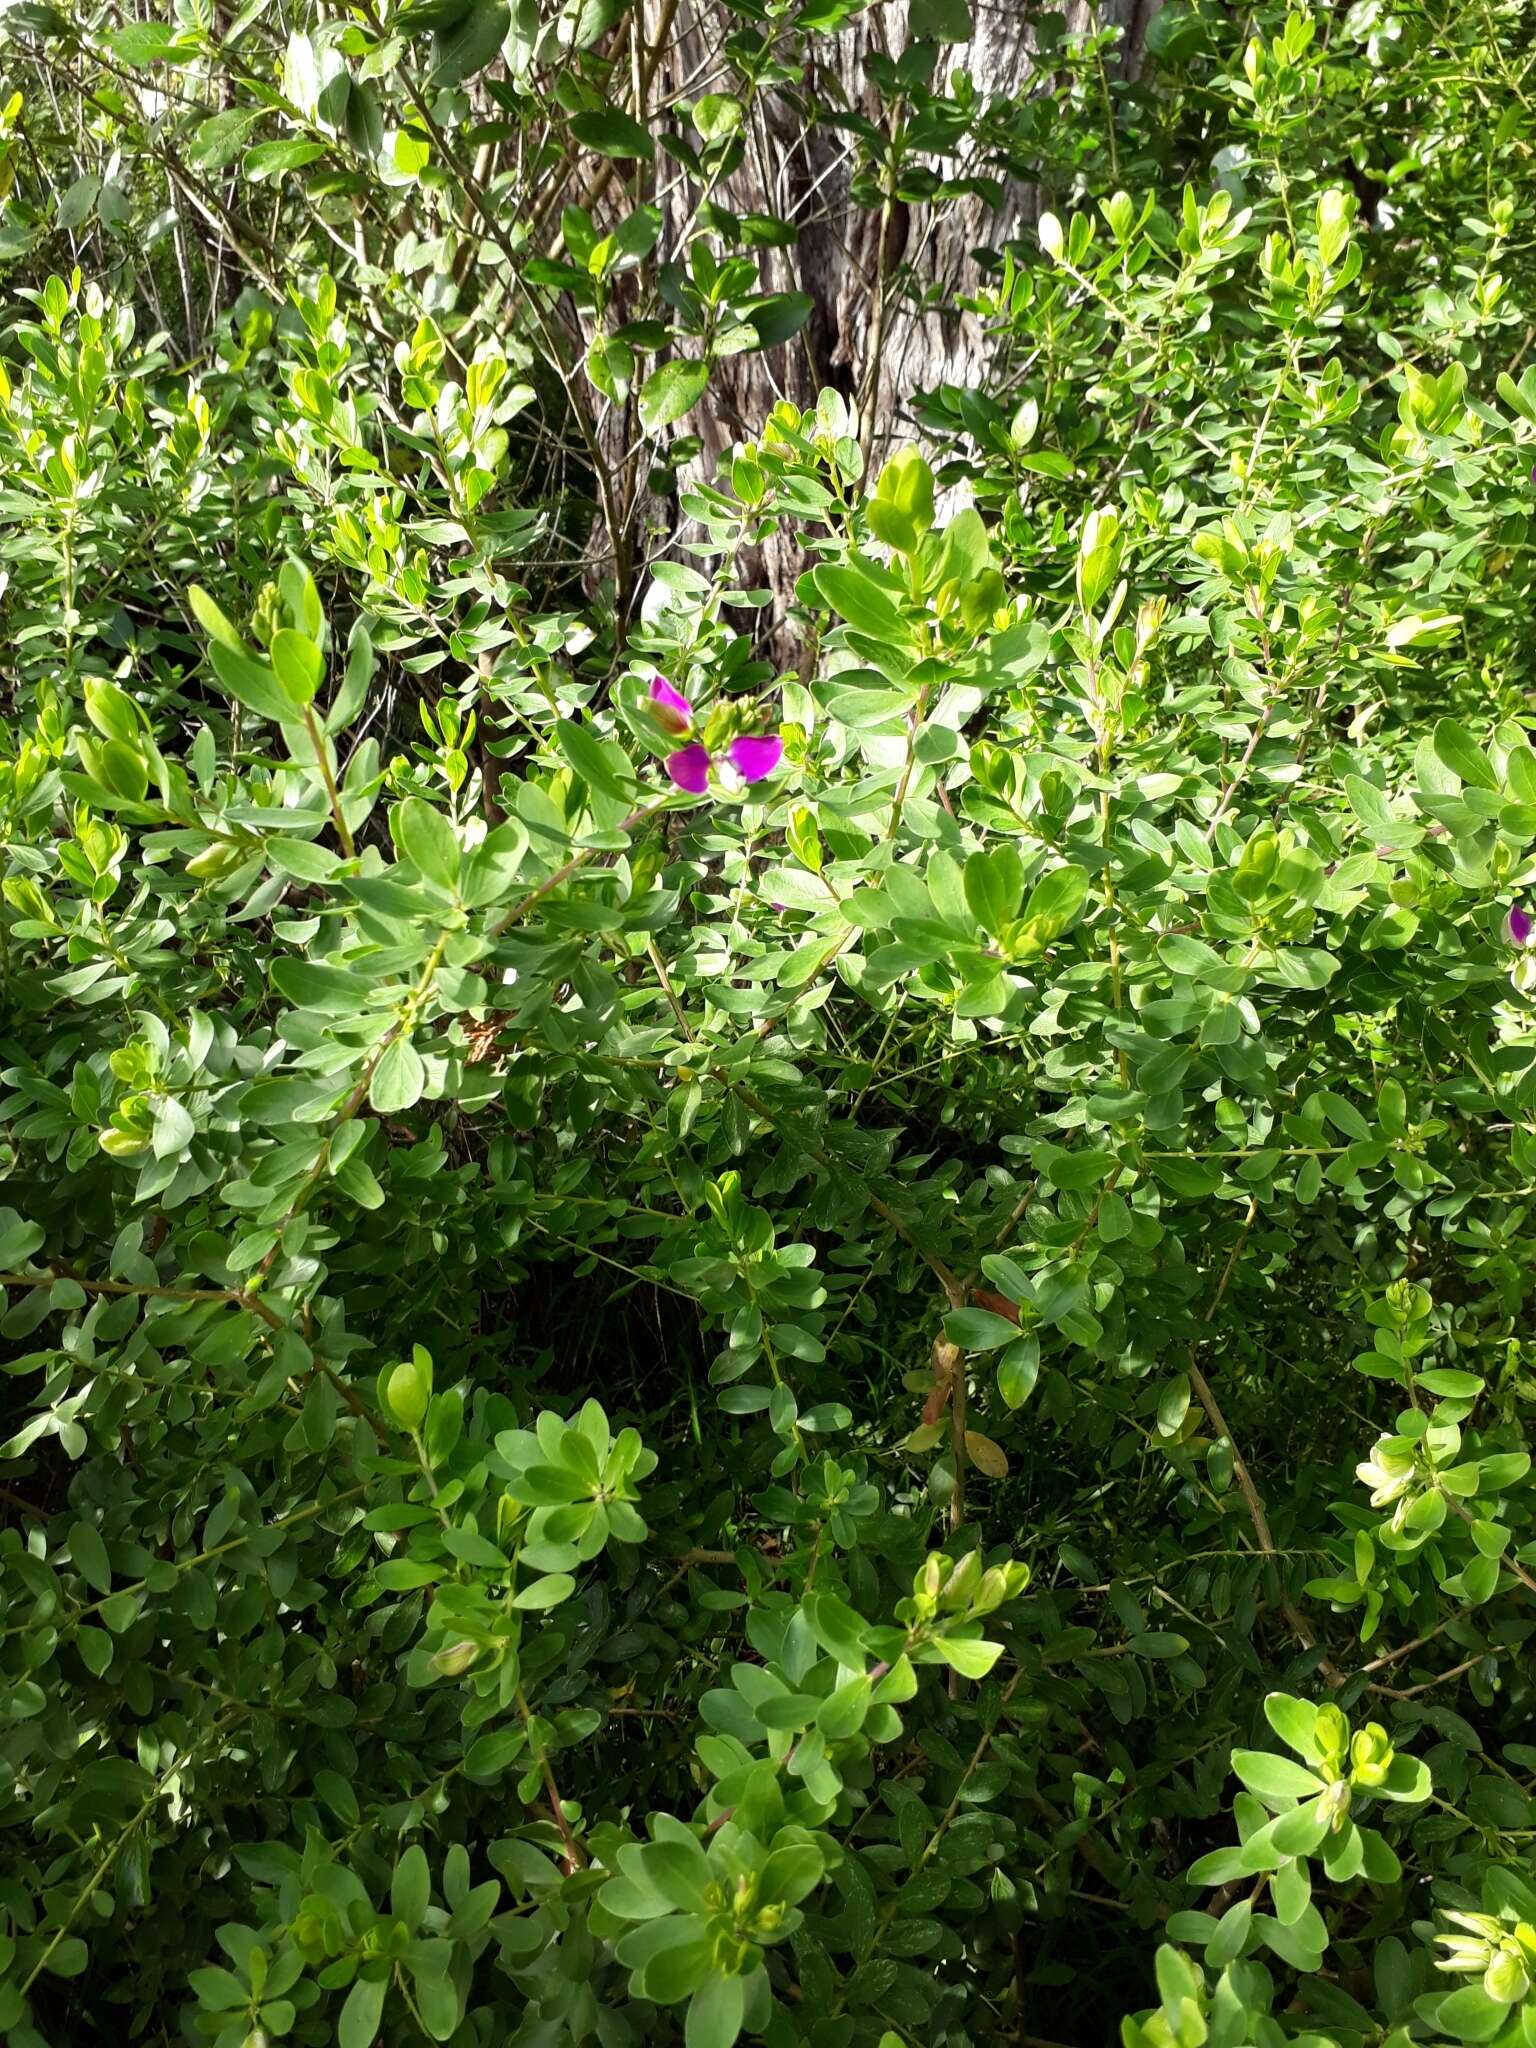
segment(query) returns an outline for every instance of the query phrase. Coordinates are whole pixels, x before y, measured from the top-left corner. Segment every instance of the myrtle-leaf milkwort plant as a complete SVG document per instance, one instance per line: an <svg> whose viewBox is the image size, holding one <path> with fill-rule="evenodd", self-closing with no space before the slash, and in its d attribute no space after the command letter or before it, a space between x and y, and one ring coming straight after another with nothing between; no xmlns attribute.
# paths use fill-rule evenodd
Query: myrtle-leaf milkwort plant
<svg viewBox="0 0 1536 2048"><path fill-rule="evenodd" d="M0 754L0 1331L9 1399L0 1449L0 2031L18 2048L68 2040L468 2044L1126 2042L1129 2048L1536 2042L1530 1290L1536 766L1531 737L1531 27L1518 7L1165 6L1130 69L1108 10L1035 20L1032 83L985 89L967 7L915 6L855 111L836 80L854 9L725 10L698 81L667 86L678 12L473 5L66 17L27 0L4 16L6 62L38 90L0 112L3 750ZM735 183L786 114L847 157L847 219L869 226L871 324L797 397L791 353L828 346L809 290L832 165L760 208ZM925 311L965 330L949 376L893 391L888 324L924 308L928 232L1013 180L1037 188L1039 228L975 228L977 275ZM759 354L774 368L750 415L731 376Z"/></svg>

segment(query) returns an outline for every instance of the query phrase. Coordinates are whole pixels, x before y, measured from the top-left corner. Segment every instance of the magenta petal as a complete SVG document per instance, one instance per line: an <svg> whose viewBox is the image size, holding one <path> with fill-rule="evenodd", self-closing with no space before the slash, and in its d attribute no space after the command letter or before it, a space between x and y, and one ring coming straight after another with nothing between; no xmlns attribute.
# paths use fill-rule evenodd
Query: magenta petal
<svg viewBox="0 0 1536 2048"><path fill-rule="evenodd" d="M779 766L783 755L783 742L778 736L743 736L732 741L727 750L729 760L745 782L750 784L771 775Z"/></svg>
<svg viewBox="0 0 1536 2048"><path fill-rule="evenodd" d="M711 759L707 749L701 742L676 751L667 757L665 765L668 774L676 786L691 794L703 794L707 788Z"/></svg>
<svg viewBox="0 0 1536 2048"><path fill-rule="evenodd" d="M1506 934L1511 944L1523 947L1529 945L1536 930L1536 921L1531 914L1519 905L1511 905L1506 921Z"/></svg>
<svg viewBox="0 0 1536 2048"><path fill-rule="evenodd" d="M650 688L650 703L653 716L666 732L679 736L691 731L693 723L692 710L685 697L658 673L653 676Z"/></svg>

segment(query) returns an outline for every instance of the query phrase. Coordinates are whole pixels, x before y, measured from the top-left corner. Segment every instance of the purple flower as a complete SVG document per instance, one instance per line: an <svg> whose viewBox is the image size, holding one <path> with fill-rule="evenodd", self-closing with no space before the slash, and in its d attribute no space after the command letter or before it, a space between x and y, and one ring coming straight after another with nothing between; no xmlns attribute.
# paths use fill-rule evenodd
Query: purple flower
<svg viewBox="0 0 1536 2048"><path fill-rule="evenodd" d="M685 697L657 673L652 679L650 697L652 713L656 720L668 733L679 736L686 734L692 729L693 719L692 711Z"/></svg>
<svg viewBox="0 0 1536 2048"><path fill-rule="evenodd" d="M1505 933L1509 944L1520 947L1529 946L1536 935L1536 918L1519 904L1511 904L1505 922Z"/></svg>
<svg viewBox="0 0 1536 2048"><path fill-rule="evenodd" d="M689 737L696 732L694 713L686 698L659 674L653 676L649 696L651 712L657 723L672 737L690 741L667 755L665 766L675 786L694 796L706 794L712 769L728 786L753 784L769 776L780 766L784 744L777 735L730 734L735 712L729 706L714 715L705 738Z"/></svg>

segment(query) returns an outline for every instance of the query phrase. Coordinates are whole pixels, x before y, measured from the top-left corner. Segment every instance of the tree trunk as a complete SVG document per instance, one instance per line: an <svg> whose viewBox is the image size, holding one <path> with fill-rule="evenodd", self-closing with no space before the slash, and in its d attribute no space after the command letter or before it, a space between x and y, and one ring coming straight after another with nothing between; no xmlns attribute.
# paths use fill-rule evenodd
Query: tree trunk
<svg viewBox="0 0 1536 2048"><path fill-rule="evenodd" d="M907 41L908 0L892 0L855 16L835 37L813 39L803 93L765 95L752 111L742 163L716 194L734 213L768 213L800 227L795 245L762 251L762 289L805 291L814 307L803 330L778 348L723 359L712 368L707 397L683 428L704 441L688 475L709 475L736 440L755 438L776 400L787 399L808 410L823 387L833 386L859 407L866 460L875 471L892 445L913 436L906 425L911 397L940 383L980 383L985 368L981 324L958 303L980 280L972 251L1000 245L1033 223L1042 208L1037 187L1006 180L995 203L974 194L910 207L895 196L864 206L851 196L851 139L828 121L804 118L804 100L850 110L887 129L893 112L866 79L869 56L899 56ZM984 101L1027 91L1032 66L1030 10L1004 2L976 6L973 41L940 49L940 72L963 67ZM710 0L681 0L655 81L661 99L690 99L711 74L725 29ZM803 559L790 534L777 534L742 568L747 581L772 590L775 610L761 622L774 642ZM1097 22L1126 29L1118 52L1122 71L1135 72L1151 0L1101 0ZM692 201L680 190L665 207L664 246L678 242ZM675 523L675 508L653 498L636 509L653 536ZM1096 16L1092 0L1070 0L1068 28L1081 32ZM666 0L649 0L653 18L661 17Z"/></svg>

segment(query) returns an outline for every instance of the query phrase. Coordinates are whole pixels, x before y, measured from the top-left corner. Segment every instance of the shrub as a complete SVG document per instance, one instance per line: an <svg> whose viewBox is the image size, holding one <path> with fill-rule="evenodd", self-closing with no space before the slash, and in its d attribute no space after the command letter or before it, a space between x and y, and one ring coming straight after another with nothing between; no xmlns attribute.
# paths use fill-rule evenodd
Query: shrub
<svg viewBox="0 0 1536 2048"><path fill-rule="evenodd" d="M688 226L646 239L644 182L589 194L586 270L513 231L464 153L553 118L531 10L479 6L296 28L280 84L202 18L78 25L28 3L6 16L21 61L71 91L93 148L132 136L179 189L248 149L224 222L240 297L207 247L184 268L209 351L189 367L118 276L27 270L76 212L164 257L134 157L39 227L34 169L10 171L14 305L0 375L9 728L0 762L4 1363L0 2028L17 2048L99 2035L184 2042L854 2044L1123 2039L1129 2048L1536 2041L1529 1246L1536 1181L1536 757L1528 728L1532 446L1529 25L1510 7L1443 24L1418 11L1165 9L1133 88L1094 27L1067 52L1039 235L991 251L964 312L985 338L985 381L911 392L907 437L871 460L880 378L741 421L714 468L668 432L708 391L749 282L712 194L738 128L699 99ZM652 559L604 493L639 501L640 443L610 470L570 350L620 417L618 358L590 327L622 255L702 347L633 380L678 518ZM983 105L934 70L948 10L925 10L858 145L897 182L954 145L1018 152L1040 116L1039 82ZM609 19L559 75L573 144L633 161L612 116ZM423 286L394 208L416 186L479 245ZM251 247L252 190L313 173L310 240ZM844 30L838 10L781 28L797 49ZM755 566L791 559L771 633ZM614 574L576 572L596 516ZM787 46L738 28L733 66ZM564 434L591 466L563 489Z"/></svg>

